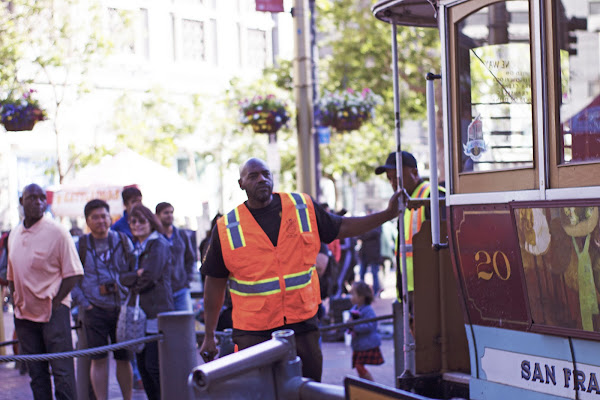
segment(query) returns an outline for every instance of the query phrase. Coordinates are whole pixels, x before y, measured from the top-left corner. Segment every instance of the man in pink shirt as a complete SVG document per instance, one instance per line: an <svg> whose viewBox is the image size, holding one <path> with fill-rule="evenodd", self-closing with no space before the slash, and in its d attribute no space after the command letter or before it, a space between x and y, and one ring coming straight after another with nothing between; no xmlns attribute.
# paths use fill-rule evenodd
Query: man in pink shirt
<svg viewBox="0 0 600 400"><path fill-rule="evenodd" d="M73 241L67 230L49 217L44 217L44 212L47 206L46 193L41 187L35 184L30 184L24 188L20 203L23 207L25 218L10 234L8 243L9 253L7 271L7 277L14 301L14 323L22 354L37 354L73 351L70 323L71 290L83 275L83 269ZM54 381L56 399L76 399L76 391L73 358L45 362L29 362L30 384L35 400L52 400L52 391L49 367L50 364Z"/></svg>

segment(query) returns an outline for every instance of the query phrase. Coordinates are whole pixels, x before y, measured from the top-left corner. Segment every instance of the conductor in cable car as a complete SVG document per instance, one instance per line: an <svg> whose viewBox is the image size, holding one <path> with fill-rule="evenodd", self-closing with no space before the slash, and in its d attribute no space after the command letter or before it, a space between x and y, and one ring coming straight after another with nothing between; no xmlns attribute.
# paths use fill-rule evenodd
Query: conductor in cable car
<svg viewBox="0 0 600 400"><path fill-rule="evenodd" d="M423 199L429 199L431 192L431 183L420 176L416 159L412 154L406 151L402 151L402 180L403 190L409 194L407 209L404 215L404 224L406 251L409 311L412 314L413 293L414 289L413 266L413 237L421 228L422 223L431 218L430 207ZM377 175L385 173L394 191L397 192L399 184L397 179L396 160L396 152L392 152L388 156L385 163L379 166L374 170ZM445 197L445 189L441 187L438 188L440 198ZM446 217L443 207L440 215L443 220ZM398 288L398 300L401 301L401 288ZM396 242L396 254L398 251L398 242ZM401 269L398 265L398 273L401 274Z"/></svg>

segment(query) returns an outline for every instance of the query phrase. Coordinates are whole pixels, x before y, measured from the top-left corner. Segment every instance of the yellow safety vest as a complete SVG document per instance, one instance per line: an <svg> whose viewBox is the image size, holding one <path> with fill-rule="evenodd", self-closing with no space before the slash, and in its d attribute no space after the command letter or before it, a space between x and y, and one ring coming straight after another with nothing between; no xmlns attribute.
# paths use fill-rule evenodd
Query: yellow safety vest
<svg viewBox="0 0 600 400"><path fill-rule="evenodd" d="M404 224L406 252L406 258L408 282L408 291L410 292L414 291L413 260L413 237L421 228L422 223L426 218L425 208L424 206L417 209L407 209L404 215ZM429 181L423 181L416 187L411 195L411 198L416 199L424 199L430 197L431 185ZM439 191L445 192L445 189L440 187ZM398 243L396 239L396 251L398 251ZM401 274L401 264L398 268L398 270ZM398 295L399 299L401 297L399 293Z"/></svg>

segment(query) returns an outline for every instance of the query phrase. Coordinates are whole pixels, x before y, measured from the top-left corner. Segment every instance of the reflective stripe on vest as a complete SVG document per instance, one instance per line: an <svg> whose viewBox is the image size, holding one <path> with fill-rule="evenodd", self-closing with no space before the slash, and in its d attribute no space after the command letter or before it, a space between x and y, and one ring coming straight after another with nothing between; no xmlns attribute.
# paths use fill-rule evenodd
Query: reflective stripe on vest
<svg viewBox="0 0 600 400"><path fill-rule="evenodd" d="M246 245L242 229L240 225L239 218L238 209L236 208L225 215L225 225L227 229L227 234L229 241L230 246L232 250L234 250L241 247L245 247Z"/></svg>
<svg viewBox="0 0 600 400"><path fill-rule="evenodd" d="M308 206L303 194L295 193L288 193L290 197L296 208L296 213L299 225L301 232L312 232L312 228L310 223L307 206Z"/></svg>
<svg viewBox="0 0 600 400"><path fill-rule="evenodd" d="M407 246L406 253L407 257L412 257L413 252L412 249L412 239L415 234L420 230L421 225L425 218L424 207L420 207L416 210L410 210L408 214L410 221L406 226L407 232L405 230L405 243ZM430 189L431 185L427 182L423 182L416 190L416 195L411 198L419 199L423 199L428 197L430 193ZM405 223L407 222L405 219Z"/></svg>
<svg viewBox="0 0 600 400"><path fill-rule="evenodd" d="M308 271L301 272L284 276L284 279L286 287L286 291L298 289L308 286L311 282L312 277L313 273L313 270L316 270L316 266L312 266Z"/></svg>
<svg viewBox="0 0 600 400"><path fill-rule="evenodd" d="M276 293L281 292L279 281L279 277L257 281L243 281L229 277L229 287L231 292L241 296L264 296Z"/></svg>

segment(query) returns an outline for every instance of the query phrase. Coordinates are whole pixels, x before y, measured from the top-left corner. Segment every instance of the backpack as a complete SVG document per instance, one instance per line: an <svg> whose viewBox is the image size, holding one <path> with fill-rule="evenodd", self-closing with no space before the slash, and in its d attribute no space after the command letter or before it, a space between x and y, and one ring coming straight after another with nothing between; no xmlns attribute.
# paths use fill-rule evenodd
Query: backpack
<svg viewBox="0 0 600 400"><path fill-rule="evenodd" d="M88 235L84 235L86 236L81 236L78 242L78 252L81 263L85 268L85 261L87 253L88 247L87 245L88 241ZM128 262L129 265L130 261L130 255L127 251L128 246L126 245L129 243L129 239L125 233L117 231L120 238L120 242Z"/></svg>

